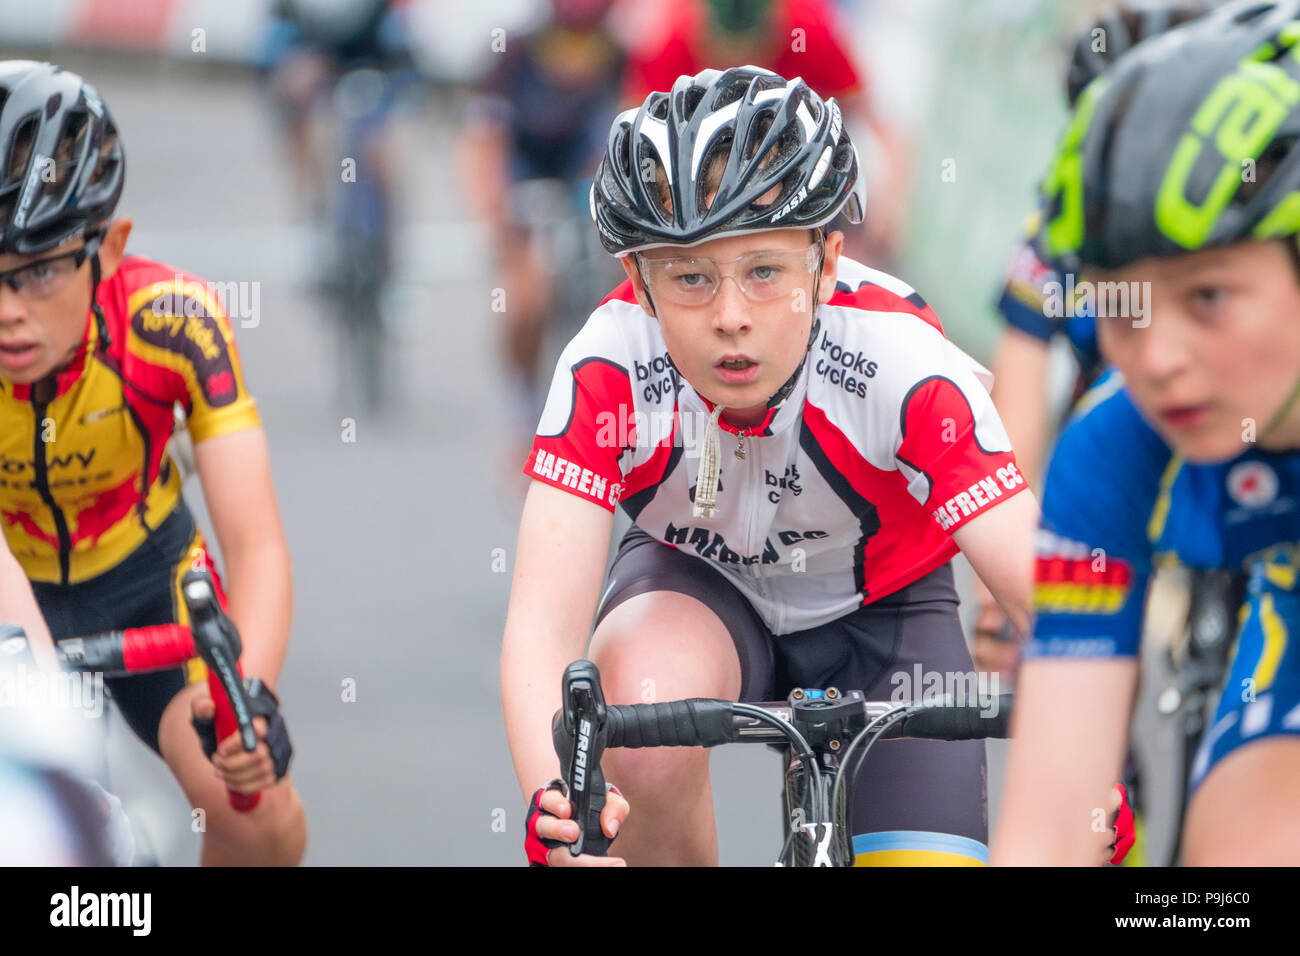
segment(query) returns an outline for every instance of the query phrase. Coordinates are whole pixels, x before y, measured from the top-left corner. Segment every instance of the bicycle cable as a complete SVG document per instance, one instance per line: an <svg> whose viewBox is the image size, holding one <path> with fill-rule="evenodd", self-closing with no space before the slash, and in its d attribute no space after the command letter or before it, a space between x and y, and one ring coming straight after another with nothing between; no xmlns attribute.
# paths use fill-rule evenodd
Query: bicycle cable
<svg viewBox="0 0 1300 956"><path fill-rule="evenodd" d="M793 725L758 707L737 702L732 704L733 712L748 716L774 727L796 747L796 754L803 763L809 778L809 788L814 808L819 807L824 788L821 772L811 748L804 737Z"/></svg>
<svg viewBox="0 0 1300 956"><path fill-rule="evenodd" d="M847 768L854 751L881 721L886 721L875 732L871 740L863 749L855 766L846 775L843 770L837 775L832 788L830 803L831 807L839 805L841 798L846 799L852 795L851 787L871 746L887 730L905 717L912 704L898 704L898 706L879 715L866 725L853 739L845 750L840 762L841 768Z"/></svg>

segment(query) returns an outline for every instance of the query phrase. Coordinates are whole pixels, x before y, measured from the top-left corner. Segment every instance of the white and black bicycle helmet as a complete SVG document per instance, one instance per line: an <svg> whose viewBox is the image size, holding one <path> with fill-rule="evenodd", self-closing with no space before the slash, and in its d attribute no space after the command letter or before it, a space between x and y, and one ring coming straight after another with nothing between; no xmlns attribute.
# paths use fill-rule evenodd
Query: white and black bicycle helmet
<svg viewBox="0 0 1300 956"><path fill-rule="evenodd" d="M123 189L125 168L124 152L112 117L98 91L80 76L48 63L12 59L0 62L0 251L28 254L44 251L79 235L111 218Z"/></svg>
<svg viewBox="0 0 1300 956"><path fill-rule="evenodd" d="M856 150L843 127L841 112L835 99L824 100L799 78L788 80L768 70L747 66L720 71L710 70L679 78L670 92L651 92L641 107L620 113L612 125L605 153L591 191L591 212L607 252L620 257L660 245L691 245L711 239L774 228L824 227L843 210L852 224L863 221L866 194ZM725 167L713 197L705 176L718 157L725 157ZM776 187L781 188L774 201L757 202Z"/></svg>

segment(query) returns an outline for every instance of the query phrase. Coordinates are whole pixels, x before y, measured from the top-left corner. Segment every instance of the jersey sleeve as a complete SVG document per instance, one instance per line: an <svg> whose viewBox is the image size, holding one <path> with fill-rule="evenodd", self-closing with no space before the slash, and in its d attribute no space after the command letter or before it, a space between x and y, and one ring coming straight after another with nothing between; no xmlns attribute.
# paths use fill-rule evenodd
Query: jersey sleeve
<svg viewBox="0 0 1300 956"><path fill-rule="evenodd" d="M976 374L984 369L952 343L932 331L926 344L927 370L908 389L900 404L900 439L895 457L912 496L931 513L940 528L950 534L977 515L1027 489L1027 484L1017 467L1010 441L985 387Z"/></svg>
<svg viewBox="0 0 1300 956"><path fill-rule="evenodd" d="M1025 237L1015 247L1008 263L1004 283L996 306L1008 325L1044 342L1049 342L1055 333L1062 330L1062 322L1048 317L1048 283L1059 282L1059 276L1054 270L1040 261L1035 252L1030 240L1038 224L1039 213L1035 212L1028 217L1024 226Z"/></svg>
<svg viewBox="0 0 1300 956"><path fill-rule="evenodd" d="M1157 499L1162 475L1171 457L1168 449L1141 419L1112 374L1094 390L1111 396L1091 405L1065 429L1052 456L1046 478L1041 523L1036 542L1033 636L1025 649L1025 657L1100 657L1133 656L1138 653L1147 587L1152 573L1151 551L1146 530Z"/></svg>
<svg viewBox="0 0 1300 956"><path fill-rule="evenodd" d="M145 285L133 294L130 301L131 329L135 351L143 359L165 371L164 380L169 399L182 403L191 437L196 444L210 438L250 428L260 427L260 416L246 387L230 321L214 286L173 270L166 278Z"/></svg>
<svg viewBox="0 0 1300 956"><path fill-rule="evenodd" d="M629 369L631 362L629 352L610 316L599 309L560 355L524 474L614 511L623 490L623 450L636 435L628 436L630 420L634 420L634 404Z"/></svg>

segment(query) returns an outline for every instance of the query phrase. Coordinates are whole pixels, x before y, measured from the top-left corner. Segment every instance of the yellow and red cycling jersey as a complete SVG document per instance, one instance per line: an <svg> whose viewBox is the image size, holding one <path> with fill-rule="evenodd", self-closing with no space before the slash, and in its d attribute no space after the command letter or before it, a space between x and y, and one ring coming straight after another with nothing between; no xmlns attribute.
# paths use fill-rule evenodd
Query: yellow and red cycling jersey
<svg viewBox="0 0 1300 956"><path fill-rule="evenodd" d="M194 442L260 425L259 415L246 389L229 321L221 304L208 285L170 266L138 257L126 257L114 275L100 283L96 296L105 316L109 342L102 342L93 313L87 312L86 337L71 363L58 374L57 391L0 381L0 521L9 546L31 580L64 584L86 580L119 565L175 509L181 498L181 478L166 449L180 404Z"/></svg>

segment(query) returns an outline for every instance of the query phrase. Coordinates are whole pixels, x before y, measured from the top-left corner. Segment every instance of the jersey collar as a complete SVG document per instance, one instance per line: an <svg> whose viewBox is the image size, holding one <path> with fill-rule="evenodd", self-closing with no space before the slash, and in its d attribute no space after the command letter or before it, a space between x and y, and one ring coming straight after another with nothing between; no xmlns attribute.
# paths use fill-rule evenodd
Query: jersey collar
<svg viewBox="0 0 1300 956"><path fill-rule="evenodd" d="M789 395L782 402L768 410L763 420L757 425L742 428L727 422L725 410L718 423L720 430L737 436L742 429L747 436L764 437L784 433L802 418L801 412L806 394L808 377L807 358L804 367ZM709 412L713 412L714 404L696 391L697 396Z"/></svg>

